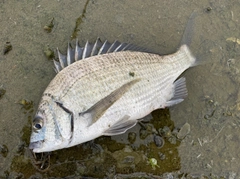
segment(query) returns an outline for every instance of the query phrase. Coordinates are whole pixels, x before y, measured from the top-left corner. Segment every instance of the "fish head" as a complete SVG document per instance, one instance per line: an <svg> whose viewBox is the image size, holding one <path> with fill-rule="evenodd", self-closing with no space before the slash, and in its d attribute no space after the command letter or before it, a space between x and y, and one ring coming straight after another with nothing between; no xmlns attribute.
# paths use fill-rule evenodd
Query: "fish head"
<svg viewBox="0 0 240 179"><path fill-rule="evenodd" d="M69 140L70 142L72 137L71 128L71 115L61 108L58 103L57 103L51 99L46 99L41 101L37 112L35 116L32 121L32 131L30 139L30 143L29 148L33 150L34 153L48 152L68 147L69 143Z"/></svg>

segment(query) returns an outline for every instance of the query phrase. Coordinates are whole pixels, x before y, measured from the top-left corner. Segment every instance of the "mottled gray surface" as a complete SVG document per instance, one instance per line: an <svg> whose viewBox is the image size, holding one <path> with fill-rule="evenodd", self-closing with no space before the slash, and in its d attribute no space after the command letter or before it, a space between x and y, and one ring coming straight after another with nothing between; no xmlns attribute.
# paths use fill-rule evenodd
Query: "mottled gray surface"
<svg viewBox="0 0 240 179"><path fill-rule="evenodd" d="M86 9L85 17L79 27L78 36L82 45L86 40L93 41L98 37L111 41L118 39L119 41L131 43L142 46L162 54L174 53L178 46L189 16L194 9L198 12L195 26L193 44L193 52L198 54L203 61L211 61L189 70L184 75L187 79L187 83L189 94L188 98L182 103L170 109L171 119L177 129L187 122L191 125L191 132L181 143L178 147L178 154L181 164L178 169L179 173L187 173L193 176L208 175L231 177L240 177L240 169L239 155L240 141L239 137L240 119L239 113L240 109L239 75L240 63L240 40L236 41L234 37L240 39L240 4L238 0L201 1L173 0L154 0L150 1L138 0L121 0L117 1L101 0L90 0ZM124 170L118 170L116 152L105 149L104 146L109 144L100 144L104 150L98 158L94 155L94 162L90 163L91 156L87 156L90 162L78 160L77 165L77 172L68 173L67 175L54 173L42 174L31 168L31 164L27 165L29 156L26 151L22 154L19 147L30 135L25 128L29 129L30 119L34 113L21 107L17 102L22 99L27 99L33 101L35 110L44 90L55 74L52 62L47 60L43 52L47 44L52 48L58 47L63 53L74 30L76 19L81 16L86 1L41 0L31 1L0 0L0 50L3 51L6 42L10 41L14 49L5 55L0 54L0 84L6 89L6 93L0 100L0 146L6 145L9 151L6 156L0 153L0 177L5 177L8 173L11 177L23 175L26 179L34 174L40 177L58 177L80 175L84 173L85 168L90 168L96 163L100 165L107 161L110 162L109 172L118 171L124 173ZM164 162L153 171L146 163L151 152L145 150L141 151L141 147L134 151L128 151L131 155L127 162L131 163L132 171L125 170L125 173L142 171L147 173L162 174ZM64 152L66 158L73 161L72 156L77 153L77 148L55 153L53 157L60 158ZM119 136L112 137L112 141L116 140L116 145L126 144L127 134ZM54 18L55 24L52 33L47 33L42 28ZM88 176L100 177L106 175L98 171L99 176L88 171L83 175ZM139 164L139 158L146 164L145 168ZM138 131L140 126L136 126L131 132ZM177 169L167 169L169 173ZM106 142L111 138L102 138ZM131 157L135 157L135 161L131 162ZM84 152L80 158L84 159ZM206 11L209 6L211 11ZM63 157L60 163L65 161ZM141 139L136 141L141 143ZM114 160L108 160L109 157Z"/></svg>

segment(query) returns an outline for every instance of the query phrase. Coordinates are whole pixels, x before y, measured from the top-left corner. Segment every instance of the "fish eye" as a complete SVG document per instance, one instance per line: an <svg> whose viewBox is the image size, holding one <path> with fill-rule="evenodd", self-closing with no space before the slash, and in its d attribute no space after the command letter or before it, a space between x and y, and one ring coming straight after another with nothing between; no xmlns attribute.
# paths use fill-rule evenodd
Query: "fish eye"
<svg viewBox="0 0 240 179"><path fill-rule="evenodd" d="M43 119L40 117L38 116L34 118L33 123L33 128L36 130L40 130L43 126Z"/></svg>

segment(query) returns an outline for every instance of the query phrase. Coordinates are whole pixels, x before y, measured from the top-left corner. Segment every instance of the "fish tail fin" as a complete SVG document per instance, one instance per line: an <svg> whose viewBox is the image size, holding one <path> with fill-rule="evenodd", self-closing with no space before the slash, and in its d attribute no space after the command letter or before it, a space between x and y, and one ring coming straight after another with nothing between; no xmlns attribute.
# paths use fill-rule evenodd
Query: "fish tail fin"
<svg viewBox="0 0 240 179"><path fill-rule="evenodd" d="M194 32L195 20L198 15L196 11L192 12L188 20L186 27L184 31L184 33L182 37L182 39L180 43L180 46L185 45L187 45L189 47L191 46Z"/></svg>
<svg viewBox="0 0 240 179"><path fill-rule="evenodd" d="M207 63L207 60L211 60L210 59L206 57L208 52L210 51L208 47L211 47L215 44L210 44L213 43L211 40L205 39L204 40L203 35L197 35L196 26L200 27L202 25L200 24L196 24L196 18L198 17L198 13L196 11L192 12L189 18L180 43L180 47L181 49L184 45L190 55L195 58L195 62L190 66L194 66L201 65Z"/></svg>

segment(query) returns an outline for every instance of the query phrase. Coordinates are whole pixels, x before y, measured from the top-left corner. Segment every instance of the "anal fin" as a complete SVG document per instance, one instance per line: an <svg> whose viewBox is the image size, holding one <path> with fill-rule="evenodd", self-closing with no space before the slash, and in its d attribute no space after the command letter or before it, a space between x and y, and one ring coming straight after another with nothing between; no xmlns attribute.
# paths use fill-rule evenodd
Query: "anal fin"
<svg viewBox="0 0 240 179"><path fill-rule="evenodd" d="M181 77L181 78L174 82L174 96L164 105L168 107L179 103L182 102L187 95L188 94L187 92L186 83L186 79L183 77Z"/></svg>

